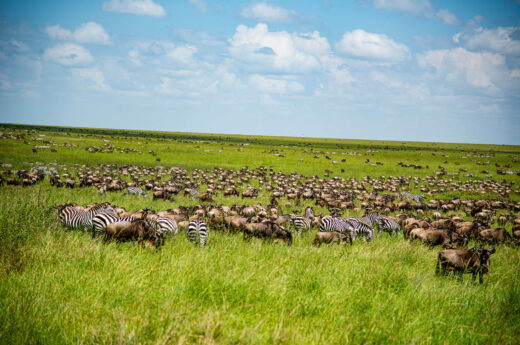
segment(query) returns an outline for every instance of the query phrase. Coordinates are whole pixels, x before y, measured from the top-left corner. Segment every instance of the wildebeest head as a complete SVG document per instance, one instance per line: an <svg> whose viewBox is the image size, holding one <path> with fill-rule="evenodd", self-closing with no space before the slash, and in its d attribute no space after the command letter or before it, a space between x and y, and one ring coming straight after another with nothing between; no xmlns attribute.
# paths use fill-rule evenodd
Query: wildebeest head
<svg viewBox="0 0 520 345"><path fill-rule="evenodd" d="M496 252L496 249L493 247L492 249L474 248L470 249L469 251L477 254L479 258L480 270L482 274L485 274L489 272L490 260L490 256Z"/></svg>

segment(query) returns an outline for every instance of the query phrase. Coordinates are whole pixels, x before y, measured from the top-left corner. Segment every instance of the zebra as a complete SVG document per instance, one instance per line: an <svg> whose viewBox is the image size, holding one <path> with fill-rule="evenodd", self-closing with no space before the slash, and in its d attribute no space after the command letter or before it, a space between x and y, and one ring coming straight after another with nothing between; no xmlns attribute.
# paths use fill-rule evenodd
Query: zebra
<svg viewBox="0 0 520 345"><path fill-rule="evenodd" d="M118 217L118 216L106 213L99 213L93 217L91 225L92 227L92 238L95 238L97 232L101 232L105 230L109 224L117 222L126 221L133 221L137 219L134 217Z"/></svg>
<svg viewBox="0 0 520 345"><path fill-rule="evenodd" d="M425 198L423 194L412 194L404 191L404 192L401 193L401 198L403 199L407 198L415 201L420 203L424 203L423 202Z"/></svg>
<svg viewBox="0 0 520 345"><path fill-rule="evenodd" d="M310 219L311 221L314 220L315 216L314 209L313 211L312 207L306 207L305 212L305 217Z"/></svg>
<svg viewBox="0 0 520 345"><path fill-rule="evenodd" d="M299 235L301 235L302 231L306 230L310 230L311 226L311 219L297 215L291 215L291 222Z"/></svg>
<svg viewBox="0 0 520 345"><path fill-rule="evenodd" d="M201 247L205 246L208 241L208 229L206 223L198 220L194 220L189 223L186 233L188 240L196 244L199 242Z"/></svg>
<svg viewBox="0 0 520 345"><path fill-rule="evenodd" d="M372 227L371 227L367 224L359 220L356 222L351 222L351 224L353 224L354 231L352 233L352 238L354 241L356 237L361 237L369 242L373 240L374 235L374 231Z"/></svg>
<svg viewBox="0 0 520 345"><path fill-rule="evenodd" d="M370 226L372 226L377 223L381 215L380 213L375 212L371 212L369 213L364 215L360 220Z"/></svg>
<svg viewBox="0 0 520 345"><path fill-rule="evenodd" d="M178 226L175 220L165 217L157 217L152 219L157 225L156 228L158 231L164 234L172 234L175 236L178 232Z"/></svg>
<svg viewBox="0 0 520 345"><path fill-rule="evenodd" d="M392 218L391 218L384 216L380 216L378 222L378 233L379 235L382 231L386 231L390 233L392 236L394 232L397 233L401 232L401 229L398 223Z"/></svg>
<svg viewBox="0 0 520 345"><path fill-rule="evenodd" d="M347 232L347 231L351 233L351 235L354 230L354 227L348 222L341 218L338 218L330 216L326 216L321 220L320 225L320 231L325 232L336 231L343 232Z"/></svg>
<svg viewBox="0 0 520 345"><path fill-rule="evenodd" d="M138 187L128 187L127 190L127 194L130 195L136 195L141 196L141 195L146 198L147 197L147 193L142 189Z"/></svg>
<svg viewBox="0 0 520 345"><path fill-rule="evenodd" d="M59 218L62 224L70 228L77 229L82 229L85 231L92 226L92 222L94 217L98 214L102 212L106 212L110 213L115 214L115 211L110 204L106 203L101 203L93 206L86 210L79 210L72 206L66 206L59 211Z"/></svg>

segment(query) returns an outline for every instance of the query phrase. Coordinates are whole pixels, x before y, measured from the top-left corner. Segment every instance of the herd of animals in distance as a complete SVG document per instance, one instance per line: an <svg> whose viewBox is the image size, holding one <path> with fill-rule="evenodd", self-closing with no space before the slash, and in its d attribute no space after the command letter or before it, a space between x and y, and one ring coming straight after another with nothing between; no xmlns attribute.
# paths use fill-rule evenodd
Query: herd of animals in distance
<svg viewBox="0 0 520 345"><path fill-rule="evenodd" d="M115 241L132 241L157 249L166 241L175 239L179 232L185 232L187 239L201 248L210 244L211 232L242 233L245 243L254 237L291 246L295 238L306 232L313 232L312 245L334 244L349 245L357 241L369 246L372 241L384 241L387 236L397 236L412 242L419 242L433 249L442 245L435 267L436 274L454 274L462 278L462 273L469 273L481 282L490 269L490 258L496 251L496 245L518 246L520 242L520 203L509 197L520 192L514 181L493 179L489 173L483 178L475 179L469 174L462 180L441 170L436 175L422 177L396 176L364 177L360 179L335 176L327 169L324 176L306 176L298 172L283 173L270 166L245 167L238 169L213 168L188 170L177 166L167 167L164 162L157 166L118 164L77 164L72 167L57 163L40 163L28 169L13 169L11 164L3 162L0 177L0 185L30 186L48 182L53 188L96 188L100 198L99 203L84 206L73 203L64 203L57 206L57 214L64 228L88 231L94 239L102 237L104 242ZM104 194L118 192L149 201L149 209L130 210L102 201ZM32 147L32 152L56 150L52 142L39 138L39 145L28 142L26 136L17 136L5 129L1 138L23 140ZM179 195L191 200L193 204L161 210L154 209L154 201L160 199L175 202ZM497 195L496 199L438 198L439 194L446 193L479 193L483 195ZM87 146L85 152L137 152L136 148L125 148L106 144L100 147ZM503 171L501 166L496 174L520 175L517 171ZM267 206L255 201L261 194L269 200ZM398 166L418 169L419 165L398 162ZM228 203L215 203L216 198L233 201ZM516 163L520 157L511 157ZM355 213L360 216L344 216ZM339 163L331 159L331 164Z"/></svg>

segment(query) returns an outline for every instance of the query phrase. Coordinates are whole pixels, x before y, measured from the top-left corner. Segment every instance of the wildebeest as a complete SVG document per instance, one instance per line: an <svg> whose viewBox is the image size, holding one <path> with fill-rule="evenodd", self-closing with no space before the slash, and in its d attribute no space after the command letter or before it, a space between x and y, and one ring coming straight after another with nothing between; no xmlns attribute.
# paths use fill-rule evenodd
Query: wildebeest
<svg viewBox="0 0 520 345"><path fill-rule="evenodd" d="M490 256L495 253L495 248L490 250L481 248L471 248L473 249L465 250L447 249L440 252L439 251L436 269L436 274L442 273L447 274L451 271L458 274L461 279L464 272L465 273L472 273L474 281L477 275L479 275L479 282L483 283L483 274L488 274L490 267Z"/></svg>
<svg viewBox="0 0 520 345"><path fill-rule="evenodd" d="M411 240L419 239L423 243L429 245L432 250L436 245L448 246L456 243L459 239L458 233L450 230L436 229L432 228L426 229L418 228L411 231Z"/></svg>
<svg viewBox="0 0 520 345"><path fill-rule="evenodd" d="M140 245L145 241L150 242L155 247L161 244L161 233L157 231L152 227L151 227L146 220L136 220L132 221L127 221L111 223L107 226L105 234L105 243L113 239L119 242L137 240Z"/></svg>
<svg viewBox="0 0 520 345"><path fill-rule="evenodd" d="M507 230L502 228L497 228L499 229L486 229L479 232L479 240L483 241L484 242L492 242L493 244L510 242L512 241L512 237Z"/></svg>
<svg viewBox="0 0 520 345"><path fill-rule="evenodd" d="M337 243L339 244L348 242L352 245L352 237L350 233L346 232L330 231L332 232L318 232L316 235L314 240L312 244L315 246L318 245L318 246L322 244L323 243Z"/></svg>
<svg viewBox="0 0 520 345"><path fill-rule="evenodd" d="M271 221L266 221L258 223L249 223L244 226L244 239L248 239L252 237L256 237L266 239L277 239L282 241L289 245L293 244L292 243L292 233Z"/></svg>

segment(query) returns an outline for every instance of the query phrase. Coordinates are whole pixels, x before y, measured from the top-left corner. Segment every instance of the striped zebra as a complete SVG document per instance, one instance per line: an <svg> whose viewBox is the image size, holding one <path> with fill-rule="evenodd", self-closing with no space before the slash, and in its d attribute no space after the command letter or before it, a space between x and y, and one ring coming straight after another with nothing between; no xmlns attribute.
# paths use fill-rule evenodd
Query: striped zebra
<svg viewBox="0 0 520 345"><path fill-rule="evenodd" d="M128 187L127 190L127 194L130 195L136 195L141 196L141 195L146 198L147 197L147 193L142 189L138 187Z"/></svg>
<svg viewBox="0 0 520 345"><path fill-rule="evenodd" d="M370 226L374 226L373 225L378 223L379 217L380 219L381 214L376 212L370 212L361 218L360 220Z"/></svg>
<svg viewBox="0 0 520 345"><path fill-rule="evenodd" d="M356 217L348 217L343 220L350 223L353 226L354 230L352 233L352 238L354 241L357 236L361 237L370 242L373 240L374 231L372 227L361 219Z"/></svg>
<svg viewBox="0 0 520 345"><path fill-rule="evenodd" d="M378 234L379 234L383 231L389 232L392 236L394 232L397 234L402 231L398 223L392 218L391 218L384 216L380 216L378 222Z"/></svg>
<svg viewBox="0 0 520 345"><path fill-rule="evenodd" d="M412 194L404 191L404 192L401 193L401 197L402 199L406 199L407 198L415 201L420 203L424 203L423 202L425 198L423 194Z"/></svg>
<svg viewBox="0 0 520 345"><path fill-rule="evenodd" d="M320 231L325 232L337 231L342 232L347 232L347 231L352 234L354 230L353 225L347 222L343 219L330 216L326 216L321 220L320 225Z"/></svg>
<svg viewBox="0 0 520 345"><path fill-rule="evenodd" d="M92 238L95 238L96 234L101 232L106 231L107 226L112 223L124 221L133 221L137 219L134 217L118 217L118 216L106 213L100 213L95 215L92 221Z"/></svg>
<svg viewBox="0 0 520 345"><path fill-rule="evenodd" d="M208 229L206 223L198 220L194 220L189 223L188 227L186 232L188 240L196 244L199 243L201 247L205 246L208 241Z"/></svg>
<svg viewBox="0 0 520 345"><path fill-rule="evenodd" d="M315 214L313 209L311 208L313 207L306 207L305 212L305 217L310 219L311 221L315 218Z"/></svg>
<svg viewBox="0 0 520 345"><path fill-rule="evenodd" d="M165 217L158 217L150 219L156 224L157 224L155 228L160 232L165 235L173 234L175 236L178 232L178 226L175 220Z"/></svg>
<svg viewBox="0 0 520 345"><path fill-rule="evenodd" d="M291 222L294 227L299 235L301 235L302 231L306 230L304 231L310 230L311 226L311 219L297 215L291 215Z"/></svg>
<svg viewBox="0 0 520 345"><path fill-rule="evenodd" d="M79 210L73 206L65 206L63 209L59 210L59 218L62 224L70 228L77 229L81 229L85 231L91 227L93 219L96 215L102 212L107 212L115 215L115 211L110 204L106 203L101 203L93 206L86 210Z"/></svg>

